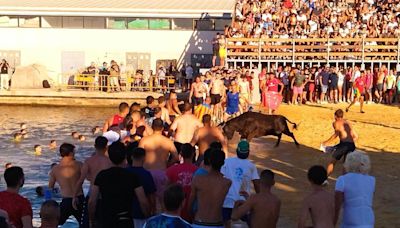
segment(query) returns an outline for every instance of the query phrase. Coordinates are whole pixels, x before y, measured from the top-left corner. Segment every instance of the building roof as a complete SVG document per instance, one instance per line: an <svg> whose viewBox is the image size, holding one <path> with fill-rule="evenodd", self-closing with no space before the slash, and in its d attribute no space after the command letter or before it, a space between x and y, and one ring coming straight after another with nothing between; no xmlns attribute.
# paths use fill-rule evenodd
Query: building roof
<svg viewBox="0 0 400 228"><path fill-rule="evenodd" d="M0 13L6 15L52 15L73 16L77 15L82 16L130 16L163 17L171 17L175 16L182 17L199 17L205 14L212 16L230 15L233 11L236 0L0 0Z"/></svg>

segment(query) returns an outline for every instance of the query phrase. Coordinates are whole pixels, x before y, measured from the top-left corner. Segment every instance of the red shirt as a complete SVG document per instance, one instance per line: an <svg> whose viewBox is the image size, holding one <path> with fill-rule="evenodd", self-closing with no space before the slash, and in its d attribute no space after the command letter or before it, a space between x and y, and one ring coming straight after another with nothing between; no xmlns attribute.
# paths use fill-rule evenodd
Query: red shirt
<svg viewBox="0 0 400 228"><path fill-rule="evenodd" d="M22 228L23 226L21 219L22 217L27 216L31 216L32 218L32 209L31 204L28 199L25 198L15 193L5 191L1 191L3 192L0 192L0 209L4 210L8 213L10 221L16 228Z"/></svg>
<svg viewBox="0 0 400 228"><path fill-rule="evenodd" d="M364 93L365 91L366 83L365 76L364 78L362 77L358 77L355 81L355 87L361 92L359 93Z"/></svg>
<svg viewBox="0 0 400 228"><path fill-rule="evenodd" d="M194 174L198 167L192 164L188 164L182 163L184 164L178 164L170 167L166 170L166 174L170 182L180 184L183 188L185 195L185 200L186 198L185 204L182 211L181 212L181 217L187 221L191 221L192 219L189 213L188 204L188 200L190 196L191 190L191 186L193 174Z"/></svg>
<svg viewBox="0 0 400 228"><path fill-rule="evenodd" d="M268 89L268 91L277 92L278 92L278 86L280 83L280 81L276 78L272 79L268 79L266 82L266 86Z"/></svg>
<svg viewBox="0 0 400 228"><path fill-rule="evenodd" d="M121 117L119 114L115 114L117 115L114 115L113 119L112 126L121 124L123 122L124 118L125 117Z"/></svg>

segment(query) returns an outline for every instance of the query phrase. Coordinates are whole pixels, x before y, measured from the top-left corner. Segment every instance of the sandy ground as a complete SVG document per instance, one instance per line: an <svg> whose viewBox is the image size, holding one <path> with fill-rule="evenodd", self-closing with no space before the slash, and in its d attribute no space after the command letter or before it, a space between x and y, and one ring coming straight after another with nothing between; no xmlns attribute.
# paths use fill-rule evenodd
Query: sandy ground
<svg viewBox="0 0 400 228"><path fill-rule="evenodd" d="M319 151L320 143L328 138L333 132L332 128L333 114L337 108L345 108L345 104L339 105L309 106L295 106L281 105L277 113L283 115L293 122L300 123L298 130L294 130L294 134L301 145L300 149L296 148L291 138L284 136L279 148L272 148L277 139L273 137L266 137L255 139L251 142L251 158L260 170L268 168L276 173L276 184L273 192L277 194L282 201L282 207L278 227L295 227L302 200L311 189L306 177L306 171L310 166L318 164L325 166L329 162L330 156ZM372 163L372 170L371 175L375 176L377 181L374 202L374 207L376 222L375 227L400 227L400 193L398 195L400 169L400 107L371 104L365 107L366 114L360 114L358 106L353 107L349 113L345 114L345 118L350 120L359 135L359 139L356 143L357 148L366 151L370 156ZM342 173L342 163L340 162L336 167L327 190L334 192L335 179ZM234 152L239 137L237 133L230 143L230 152Z"/></svg>

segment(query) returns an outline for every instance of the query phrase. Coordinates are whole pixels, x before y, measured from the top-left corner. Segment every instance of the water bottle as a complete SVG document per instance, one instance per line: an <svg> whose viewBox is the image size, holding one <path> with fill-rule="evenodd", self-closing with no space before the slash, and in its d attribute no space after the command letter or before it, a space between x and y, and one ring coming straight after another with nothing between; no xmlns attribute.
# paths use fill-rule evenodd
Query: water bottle
<svg viewBox="0 0 400 228"><path fill-rule="evenodd" d="M49 200L52 199L52 193L50 189L46 188L44 196L45 198L45 200Z"/></svg>

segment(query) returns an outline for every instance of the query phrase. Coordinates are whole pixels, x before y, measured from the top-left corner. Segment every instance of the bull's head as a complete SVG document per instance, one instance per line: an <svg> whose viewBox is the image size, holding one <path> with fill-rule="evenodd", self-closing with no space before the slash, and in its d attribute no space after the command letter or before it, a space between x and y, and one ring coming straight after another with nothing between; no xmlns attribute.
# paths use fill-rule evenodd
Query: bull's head
<svg viewBox="0 0 400 228"><path fill-rule="evenodd" d="M228 138L228 140L232 139L234 134L235 130L230 124L228 121L227 123L223 124L222 128L223 130L224 135Z"/></svg>

